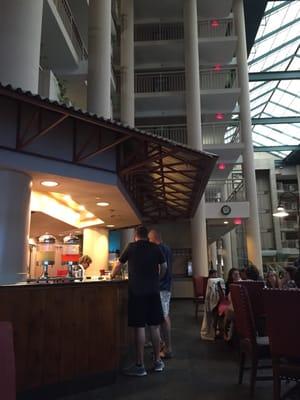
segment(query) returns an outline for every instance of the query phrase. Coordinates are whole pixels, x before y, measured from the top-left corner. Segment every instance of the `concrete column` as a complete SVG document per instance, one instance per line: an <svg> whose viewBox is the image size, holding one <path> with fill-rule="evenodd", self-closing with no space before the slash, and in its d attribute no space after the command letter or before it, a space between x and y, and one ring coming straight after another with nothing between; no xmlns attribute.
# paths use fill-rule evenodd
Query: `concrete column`
<svg viewBox="0 0 300 400"><path fill-rule="evenodd" d="M198 35L197 8L197 0L184 0L184 22L185 44L185 69L186 91L186 106L187 122L188 144L195 149L202 150L201 113L200 87L199 64ZM207 236L206 229L205 201L203 197L196 212L194 217L191 222L193 274L196 276L198 275L207 276L208 272Z"/></svg>
<svg viewBox="0 0 300 400"><path fill-rule="evenodd" d="M211 259L212 263L214 269L216 269L217 263L217 247L216 242L213 242L210 246L211 255Z"/></svg>
<svg viewBox="0 0 300 400"><path fill-rule="evenodd" d="M121 253L127 247L128 243L133 242L134 240L134 233L136 231L132 228L128 228L130 229L123 229L121 232L121 240L120 249Z"/></svg>
<svg viewBox="0 0 300 400"><path fill-rule="evenodd" d="M269 176L270 194L272 207L271 211L271 215L273 214L272 213L276 212L278 206L277 185L276 179L275 168L273 165L269 170ZM274 234L275 248L277 252L281 252L282 250L282 246L280 228L280 218L276 217L273 216L273 224Z"/></svg>
<svg viewBox="0 0 300 400"><path fill-rule="evenodd" d="M38 93L39 68L40 62L40 55L41 33L43 5L43 1L37 0L0 0L0 52L1 56L0 69L0 80L2 84L10 84L15 87L19 87L24 90L28 90L34 93Z"/></svg>
<svg viewBox="0 0 300 400"><path fill-rule="evenodd" d="M300 165L297 165L296 168L297 177L298 187L298 193L300 190Z"/></svg>
<svg viewBox="0 0 300 400"><path fill-rule="evenodd" d="M121 28L120 51L120 61L121 83L120 93L121 103L121 121L126 124L132 127L135 125L135 112L134 81L134 11L133 0L121 0Z"/></svg>
<svg viewBox="0 0 300 400"><path fill-rule="evenodd" d="M21 282L26 280L28 268L29 234L30 214L31 177L21 172L10 170L0 168L0 186L2 189L0 192L0 284Z"/></svg>
<svg viewBox="0 0 300 400"><path fill-rule="evenodd" d="M250 209L250 216L246 223L246 238L248 258L262 273L262 257L260 231L259 223L258 206L254 160L254 155L252 137L250 104L248 75L247 52L244 13L243 0L235 0L234 5L234 15L238 40L237 47L237 56L239 83L241 90L239 101L240 109L240 119L242 138L244 144L243 159L245 183L246 191Z"/></svg>
<svg viewBox="0 0 300 400"><path fill-rule="evenodd" d="M232 267L235 268L239 268L238 258L237 243L236 232L234 228L230 233L231 240L232 262Z"/></svg>
<svg viewBox="0 0 300 400"><path fill-rule="evenodd" d="M85 228L83 231L83 255L89 255L92 259L92 263L87 271L87 276L99 275L99 270L103 269L107 270L108 266L108 254L109 250L108 241L108 230L101 228Z"/></svg>
<svg viewBox="0 0 300 400"><path fill-rule="evenodd" d="M224 270L224 276L227 277L228 272L233 266L232 257L231 246L232 248L230 232L229 232L223 236L223 250Z"/></svg>
<svg viewBox="0 0 300 400"><path fill-rule="evenodd" d="M88 51L89 55L88 62L88 79L87 102L87 107L89 112L94 113L105 118L111 118L111 54L112 50L111 41L111 0L100 1L98 0L89 0L89 16L88 39Z"/></svg>

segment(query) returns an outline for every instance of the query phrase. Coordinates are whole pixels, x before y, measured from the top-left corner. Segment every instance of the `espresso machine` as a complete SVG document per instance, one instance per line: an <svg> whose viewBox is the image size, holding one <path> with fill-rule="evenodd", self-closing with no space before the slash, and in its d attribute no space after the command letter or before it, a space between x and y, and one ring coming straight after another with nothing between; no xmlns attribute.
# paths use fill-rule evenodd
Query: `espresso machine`
<svg viewBox="0 0 300 400"><path fill-rule="evenodd" d="M48 281L49 277L48 271L49 267L49 266L53 266L55 263L55 253L56 249L55 247L56 239L53 235L46 233L38 238L38 260L40 264L42 267L43 271L39 279L40 280L44 281Z"/></svg>

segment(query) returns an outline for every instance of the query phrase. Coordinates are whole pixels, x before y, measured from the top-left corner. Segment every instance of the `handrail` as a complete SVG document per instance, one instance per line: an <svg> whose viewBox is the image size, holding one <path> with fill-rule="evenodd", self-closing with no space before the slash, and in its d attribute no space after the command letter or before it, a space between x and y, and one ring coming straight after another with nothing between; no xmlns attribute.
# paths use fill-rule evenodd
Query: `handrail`
<svg viewBox="0 0 300 400"><path fill-rule="evenodd" d="M240 178L221 180L210 180L207 185L205 193L205 198L206 202L228 202L245 201L244 178L240 176Z"/></svg>
<svg viewBox="0 0 300 400"><path fill-rule="evenodd" d="M185 125L159 125L155 126L140 126L139 129L142 129L155 135L170 139L171 140L179 143L186 144L187 144L187 130Z"/></svg>
<svg viewBox="0 0 300 400"><path fill-rule="evenodd" d="M80 59L83 60L88 58L88 52L86 48L79 32L73 15L71 9L67 0L52 0L64 25L69 35L73 45L78 53Z"/></svg>
<svg viewBox="0 0 300 400"><path fill-rule="evenodd" d="M240 139L239 132L239 126L235 126L228 124L220 124L206 123L202 124L202 128L203 144L206 145L224 144L233 143L239 143ZM165 137L169 139L180 143L187 144L187 126L184 124L170 124L168 125L160 125L142 126L138 126L138 128L152 133L159 136ZM228 133L232 128L233 132L229 137Z"/></svg>
<svg viewBox="0 0 300 400"><path fill-rule="evenodd" d="M181 22L155 22L157 23L140 24L136 24L134 30L134 39L136 42L143 41L155 41L178 40L184 39L184 24ZM234 26L234 22L232 18L223 18L225 19L201 20L198 21L198 33L200 38L212 38L233 36L235 33Z"/></svg>
<svg viewBox="0 0 300 400"><path fill-rule="evenodd" d="M298 249L299 247L299 243L298 239L291 239L287 240L282 240L282 248L289 248Z"/></svg>
<svg viewBox="0 0 300 400"><path fill-rule="evenodd" d="M233 36L235 35L235 27L233 19L227 19L229 18L225 19L202 20L198 20L198 31L199 37L206 37L210 38L214 37Z"/></svg>
<svg viewBox="0 0 300 400"><path fill-rule="evenodd" d="M168 72L143 72L135 74L135 93L165 92L170 91L185 91L185 71L170 71ZM238 88L237 71L237 67L227 67L217 71L213 69L204 69L200 70L200 86L202 90L216 90Z"/></svg>

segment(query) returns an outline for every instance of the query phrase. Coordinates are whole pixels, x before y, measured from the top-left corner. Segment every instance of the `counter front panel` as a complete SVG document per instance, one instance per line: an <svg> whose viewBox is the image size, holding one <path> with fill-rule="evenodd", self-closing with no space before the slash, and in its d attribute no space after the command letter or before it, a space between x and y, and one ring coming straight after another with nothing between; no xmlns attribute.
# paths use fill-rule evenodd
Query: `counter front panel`
<svg viewBox="0 0 300 400"><path fill-rule="evenodd" d="M118 370L122 354L126 350L128 338L127 325L127 282L101 282L97 283L63 284L59 285L35 285L0 287L0 321L11 321L13 325L16 362L17 384L17 390L21 392L50 385L61 383L101 374L110 373L114 374Z"/></svg>

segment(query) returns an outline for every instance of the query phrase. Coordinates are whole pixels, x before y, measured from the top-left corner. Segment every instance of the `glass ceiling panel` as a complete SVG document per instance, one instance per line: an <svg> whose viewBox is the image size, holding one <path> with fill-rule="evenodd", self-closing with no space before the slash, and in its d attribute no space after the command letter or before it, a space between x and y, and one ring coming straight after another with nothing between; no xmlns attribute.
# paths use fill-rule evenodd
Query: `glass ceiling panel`
<svg viewBox="0 0 300 400"><path fill-rule="evenodd" d="M266 8L265 13L257 33L256 39L248 59L249 67L249 72L284 71L298 71L300 67L300 1L268 1ZM300 80L276 80L278 81L256 82L249 82L250 91L251 111L252 118L292 117L300 116ZM253 136L253 140L256 146L300 145L300 124L275 124L263 125L253 125L252 130ZM280 158L286 157L289 153L288 151L274 151L271 153Z"/></svg>

